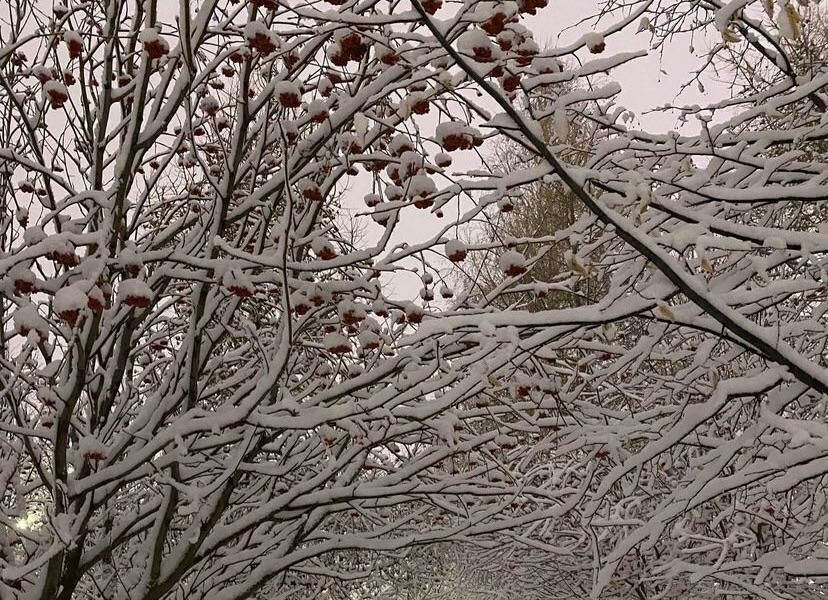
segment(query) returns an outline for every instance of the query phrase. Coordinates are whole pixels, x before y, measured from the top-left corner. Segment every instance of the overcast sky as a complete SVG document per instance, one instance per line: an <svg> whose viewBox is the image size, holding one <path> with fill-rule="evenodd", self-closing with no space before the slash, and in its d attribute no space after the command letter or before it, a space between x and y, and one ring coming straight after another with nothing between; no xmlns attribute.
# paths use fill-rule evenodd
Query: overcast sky
<svg viewBox="0 0 828 600"><path fill-rule="evenodd" d="M694 85L684 91L678 101L675 97L693 69L698 67L699 59L690 54L690 35L682 35L670 41L663 53L654 50L645 58L639 59L612 72L611 78L622 85L623 90L619 97L619 103L632 110L640 117L642 126L650 130L666 130L678 128L677 116L664 113L644 115L645 111L656 106L675 101L681 104L703 104L704 96ZM587 15L597 14L599 0L578 0L571 2L551 0L548 7L527 21L526 25L535 32L535 37L541 47L567 44L577 39L590 29L586 24L571 28ZM649 47L650 37L648 33L636 34L634 26L626 31L609 39L606 53L645 50ZM697 55L708 49L698 37L695 41ZM600 31L615 21L608 20L599 25L595 30ZM705 86L709 87L709 81L705 81Z"/></svg>

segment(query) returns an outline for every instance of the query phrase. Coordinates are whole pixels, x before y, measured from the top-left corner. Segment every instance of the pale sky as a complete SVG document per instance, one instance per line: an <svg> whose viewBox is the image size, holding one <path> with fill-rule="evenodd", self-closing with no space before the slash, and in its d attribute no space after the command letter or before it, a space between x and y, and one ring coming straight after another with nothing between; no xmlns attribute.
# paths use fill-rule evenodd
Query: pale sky
<svg viewBox="0 0 828 600"><path fill-rule="evenodd" d="M610 78L620 83L623 89L618 102L636 113L641 118L641 125L649 130L669 130L679 127L675 115L658 114L642 115L646 110L665 103L692 104L704 105L705 97L695 86L690 86L679 99L675 98L682 84L690 78L691 71L700 65L700 59L696 57L708 49L710 42L697 35L695 42L695 57L690 52L691 39L689 35L677 36L669 42L663 53L658 50L651 51L647 57L635 61L613 71ZM583 24L574 29L566 30L585 16L598 13L599 0L551 0L549 6L537 15L526 20L526 26L533 30L539 45L563 45L573 42L589 30L588 25ZM616 52L634 51L647 49L650 41L649 32L635 34L636 24L626 31L612 36L608 41L606 55ZM597 27L597 32L610 25L613 21L608 20ZM710 88L711 81L704 80L705 87Z"/></svg>

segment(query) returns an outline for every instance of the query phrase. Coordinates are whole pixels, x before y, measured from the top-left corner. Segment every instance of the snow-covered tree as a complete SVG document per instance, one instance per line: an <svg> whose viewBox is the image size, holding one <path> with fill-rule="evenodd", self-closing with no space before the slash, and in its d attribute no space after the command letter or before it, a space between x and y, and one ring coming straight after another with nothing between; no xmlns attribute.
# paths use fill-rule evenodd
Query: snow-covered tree
<svg viewBox="0 0 828 600"><path fill-rule="evenodd" d="M547 1L209 0L173 3L150 0L66 1L16 0L0 18L0 270L2 293L0 415L0 597L21 600L135 600L401 596L382 581L449 552L449 574L419 580L413 591L498 574L501 596L627 598L741 597L806 598L822 594L817 578L828 574L826 309L828 232L822 223L828 176L820 141L828 135L824 67L798 72L788 54L808 24L790 0L606 0L592 18L575 23L575 41L541 51L526 16L556 14ZM671 107L687 123L679 134L634 129L612 74L647 54L628 43L663 48L689 29L710 44L706 66L733 50L779 70L752 90L725 89L706 106ZM521 240L460 241L460 233L541 184L567 188L584 210L574 222ZM490 253L504 276L483 294L451 289L453 272L479 253ZM603 292L576 305L535 310L503 299L555 290L577 294L587 276L601 282ZM547 123L562 137L576 119L602 132L577 160L542 134ZM525 166L491 169L485 153L506 141L520 146ZM571 250L553 282L532 269L562 239ZM571 94L547 93L561 82L571 82Z"/></svg>

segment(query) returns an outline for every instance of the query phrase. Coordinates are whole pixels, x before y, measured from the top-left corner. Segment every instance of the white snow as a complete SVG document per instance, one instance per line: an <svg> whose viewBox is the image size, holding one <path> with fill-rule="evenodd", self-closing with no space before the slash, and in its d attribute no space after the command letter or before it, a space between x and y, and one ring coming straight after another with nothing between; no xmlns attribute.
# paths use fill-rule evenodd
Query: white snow
<svg viewBox="0 0 828 600"><path fill-rule="evenodd" d="M248 41L252 41L258 36L270 36L270 30L262 21L252 20L246 23L243 29L244 36Z"/></svg>
<svg viewBox="0 0 828 600"><path fill-rule="evenodd" d="M518 252L513 250L509 250L500 255L498 262L501 270L508 275L516 275L525 272L527 263L526 258Z"/></svg>
<svg viewBox="0 0 828 600"><path fill-rule="evenodd" d="M409 198L424 198L432 195L437 192L437 187L434 181L426 175L422 174L419 174L412 177L407 183L408 190L407 194Z"/></svg>
<svg viewBox="0 0 828 600"><path fill-rule="evenodd" d="M350 351L351 347L350 341L344 335L337 333L328 333L324 339L324 346L327 351L333 353L346 353Z"/></svg>
<svg viewBox="0 0 828 600"><path fill-rule="evenodd" d="M33 332L39 337L40 341L45 341L48 336L49 328L48 322L39 313L34 305L30 304L25 304L19 308L14 312L13 319L15 330L21 335L26 336Z"/></svg>
<svg viewBox="0 0 828 600"><path fill-rule="evenodd" d="M467 252L466 245L460 240L454 239L446 242L445 245L445 251L446 255L450 260L458 262L464 260L466 257Z"/></svg>
<svg viewBox="0 0 828 600"><path fill-rule="evenodd" d="M81 286L75 284L59 289L55 295L53 307L56 313L60 313L83 310L87 304L87 295Z"/></svg>
<svg viewBox="0 0 828 600"><path fill-rule="evenodd" d="M36 77L42 82L45 82L53 79L52 73L51 69L43 65L38 65L32 68L32 74Z"/></svg>
<svg viewBox="0 0 828 600"><path fill-rule="evenodd" d="M118 288L118 294L121 301L128 304L133 304L139 306L149 302L153 297L153 293L151 288L146 282L135 279L125 279L120 282Z"/></svg>
<svg viewBox="0 0 828 600"><path fill-rule="evenodd" d="M147 27L140 32L138 36L138 41L144 44L149 44L158 43L161 38L158 28L154 27Z"/></svg>
<svg viewBox="0 0 828 600"><path fill-rule="evenodd" d="M222 285L233 293L240 296L252 296L255 292L255 286L247 275L239 269L230 269L222 276Z"/></svg>
<svg viewBox="0 0 828 600"><path fill-rule="evenodd" d="M494 45L487 34L483 30L471 28L467 30L459 36L456 43L459 51L479 62L491 62L501 58L502 52L498 46Z"/></svg>
<svg viewBox="0 0 828 600"><path fill-rule="evenodd" d="M68 44L74 44L82 46L83 42L81 34L78 32L73 30L69 30L64 33L63 37L63 41Z"/></svg>
<svg viewBox="0 0 828 600"><path fill-rule="evenodd" d="M218 111L220 107L218 100L214 97L208 95L201 99L199 103L199 109L204 113L208 115L215 115Z"/></svg>

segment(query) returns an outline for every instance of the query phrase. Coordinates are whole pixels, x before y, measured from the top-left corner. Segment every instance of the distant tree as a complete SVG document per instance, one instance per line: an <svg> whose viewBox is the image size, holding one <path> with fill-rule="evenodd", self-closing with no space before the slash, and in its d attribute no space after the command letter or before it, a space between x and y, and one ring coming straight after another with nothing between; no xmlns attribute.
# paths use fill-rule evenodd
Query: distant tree
<svg viewBox="0 0 828 600"><path fill-rule="evenodd" d="M504 308L515 302L529 310L570 307L594 302L600 294L600 283L590 276L588 264L576 265L584 270L572 280L573 258L577 253L580 233L575 225L586 210L573 192L559 181L539 180L528 185L519 186L511 190L492 212L484 215L467 232L472 242L513 244L521 252L537 252L541 254L532 267L532 277L537 285L515 289L498 296L497 303ZM585 117L579 116L576 109L573 116L561 111L538 121L545 141L571 165L584 165L601 132ZM469 293L485 295L504 281L503 271L498 266L498 254L488 252L474 255L474 260L461 276L459 285ZM492 168L507 174L541 164L537 157L518 143L507 138L499 143L488 162ZM579 92L566 80L545 89L534 98L528 113L544 113L557 102L566 103L568 99L576 99ZM526 244L519 241L526 239L543 239L543 243ZM561 72L565 69L563 63L556 62Z"/></svg>

